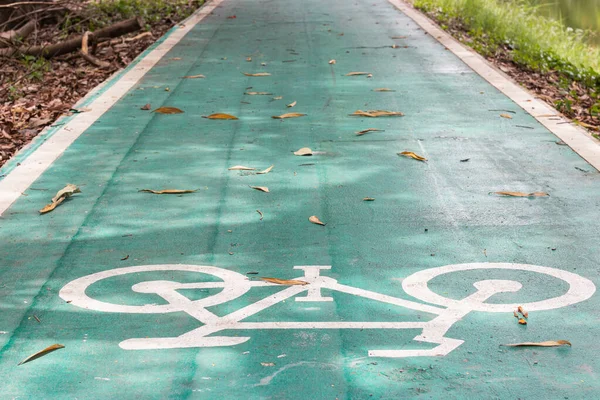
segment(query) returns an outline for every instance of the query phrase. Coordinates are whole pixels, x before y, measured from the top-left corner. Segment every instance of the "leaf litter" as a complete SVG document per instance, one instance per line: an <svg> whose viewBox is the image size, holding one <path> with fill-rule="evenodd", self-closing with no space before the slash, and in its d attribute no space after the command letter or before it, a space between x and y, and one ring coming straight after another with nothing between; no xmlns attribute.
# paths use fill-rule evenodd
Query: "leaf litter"
<svg viewBox="0 0 600 400"><path fill-rule="evenodd" d="M51 203L42 208L39 212L43 214L53 211L54 209L72 195L77 193L81 193L80 189L76 185L72 184L67 184L63 189L59 190L55 196L51 199Z"/></svg>
<svg viewBox="0 0 600 400"><path fill-rule="evenodd" d="M385 131L384 130L373 128L370 128L356 132L356 135L359 136L363 135L370 132L383 131Z"/></svg>
<svg viewBox="0 0 600 400"><path fill-rule="evenodd" d="M40 351L33 354L21 361L18 365L21 365L29 362L46 355L50 353L59 349L65 348L65 346L60 344L54 344Z"/></svg>
<svg viewBox="0 0 600 400"><path fill-rule="evenodd" d="M310 222L314 224L325 226L326 224L321 221L317 216L310 216L309 219Z"/></svg>
<svg viewBox="0 0 600 400"><path fill-rule="evenodd" d="M293 101L292 103L286 105L286 107L290 108L294 107L297 103L297 101Z"/></svg>
<svg viewBox="0 0 600 400"><path fill-rule="evenodd" d="M246 92L243 94L248 95L272 95L272 93L266 92L261 92L249 91L251 92Z"/></svg>
<svg viewBox="0 0 600 400"><path fill-rule="evenodd" d="M371 73L367 72L350 72L345 75L346 76L355 76L368 75Z"/></svg>
<svg viewBox="0 0 600 400"><path fill-rule="evenodd" d="M157 190L147 189L141 189L143 190L139 190L139 192L146 192L154 194L180 194L193 193L197 191L199 189L192 190L172 189Z"/></svg>
<svg viewBox="0 0 600 400"><path fill-rule="evenodd" d="M411 151L404 151L396 154L407 157L412 158L419 161L426 162L427 160L426 158L419 155Z"/></svg>
<svg viewBox="0 0 600 400"><path fill-rule="evenodd" d="M185 112L180 109L175 107L163 106L165 107L160 107L154 110L153 112L163 114L180 114Z"/></svg>
<svg viewBox="0 0 600 400"><path fill-rule="evenodd" d="M278 119L295 118L305 116L306 116L306 114L298 113L287 113L277 116L272 116L273 119Z"/></svg>
<svg viewBox="0 0 600 400"><path fill-rule="evenodd" d="M266 174L270 172L274 167L274 165L271 165L271 166L267 168L264 170L256 172L256 174Z"/></svg>
<svg viewBox="0 0 600 400"><path fill-rule="evenodd" d="M198 79L207 78L204 75L200 74L196 75L190 75L182 77L182 79Z"/></svg>
<svg viewBox="0 0 600 400"><path fill-rule="evenodd" d="M227 169L230 170L240 170L247 171L254 170L257 168L253 168L244 166L234 166Z"/></svg>
<svg viewBox="0 0 600 400"><path fill-rule="evenodd" d="M354 116L361 116L375 118L375 117L388 116L403 116L405 115L401 112L390 111L382 110L369 110L365 111L361 110L358 110L353 113L349 115Z"/></svg>
<svg viewBox="0 0 600 400"><path fill-rule="evenodd" d="M306 285L309 283L308 282L300 280L289 280L276 278L268 277L261 277L260 279L267 282L276 284L285 285Z"/></svg>
<svg viewBox="0 0 600 400"><path fill-rule="evenodd" d="M271 76L271 74L266 72L261 72L257 73L242 73L246 76L252 77L256 77Z"/></svg>
<svg viewBox="0 0 600 400"><path fill-rule="evenodd" d="M258 186L250 186L250 188L260 191L264 192L269 193L269 191L268 187Z"/></svg>
<svg viewBox="0 0 600 400"><path fill-rule="evenodd" d="M394 92L396 91L388 88L375 88L377 89L373 89L373 91L378 92Z"/></svg>
<svg viewBox="0 0 600 400"><path fill-rule="evenodd" d="M222 113L215 113L208 116L201 116L204 118L218 120L238 120L238 118L237 117L230 114Z"/></svg>
<svg viewBox="0 0 600 400"><path fill-rule="evenodd" d="M497 192L493 192L493 193L501 196L512 197L548 197L549 195L548 193L544 192L535 192L529 193L521 192L503 191L499 191Z"/></svg>
<svg viewBox="0 0 600 400"><path fill-rule="evenodd" d="M565 340L557 340L555 341L532 342L527 342L511 344L504 344L501 346L512 347L557 347L565 345L572 346L572 345L569 341Z"/></svg>
<svg viewBox="0 0 600 400"><path fill-rule="evenodd" d="M305 148L301 148L293 153L294 155L299 156L312 156L313 154L312 150L310 148L304 147Z"/></svg>

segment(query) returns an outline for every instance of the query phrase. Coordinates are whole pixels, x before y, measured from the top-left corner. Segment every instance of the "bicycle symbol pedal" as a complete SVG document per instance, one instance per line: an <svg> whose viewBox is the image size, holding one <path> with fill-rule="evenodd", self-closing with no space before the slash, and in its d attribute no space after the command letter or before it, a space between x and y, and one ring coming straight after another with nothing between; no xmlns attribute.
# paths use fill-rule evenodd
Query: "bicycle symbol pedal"
<svg viewBox="0 0 600 400"><path fill-rule="evenodd" d="M131 350L231 346L243 343L252 338L246 337L217 336L218 332L235 330L348 329L421 329L422 333L414 338L415 341L435 344L435 348L411 350L369 350L368 355L374 357L402 357L445 356L462 344L463 340L444 337L448 330L471 311L494 312L510 312L520 305L529 311L549 310L567 306L589 299L595 292L595 285L589 280L573 273L553 268L524 264L500 263L473 263L469 264L457 264L422 270L402 280L402 288L409 295L426 303L408 300L342 284L335 279L321 274L332 266L295 266L295 270L303 271L304 275L295 279L306 281L306 285L283 286L263 281L250 281L243 275L236 272L212 266L184 265L173 264L137 266L113 269L96 273L73 280L62 288L59 294L61 298L78 307L102 312L156 314L175 312L184 312L204 325L176 337L154 338L134 338L125 340L119 344L122 349ZM292 297L297 302L333 302L334 298L323 295L322 289L344 293L434 315L429 322L373 322L331 321L297 322L282 321L272 322L250 322L245 319ZM564 281L569 284L569 289L562 296L537 302L514 304L485 303L494 294L520 291L522 284L512 280L481 280L474 283L476 291L462 300L450 299L434 293L428 286L428 282L438 276L454 272L473 270L504 270L534 272L550 276ZM160 305L150 304L138 306L113 304L93 299L86 294L86 288L103 279L134 273L169 271L195 272L214 276L221 280L187 283L163 280L145 281L131 286L134 292L155 294L163 298L167 304ZM224 316L217 315L206 308L234 300L256 287L282 287L279 291ZM219 292L199 300L191 300L177 291L183 289L223 289Z"/></svg>

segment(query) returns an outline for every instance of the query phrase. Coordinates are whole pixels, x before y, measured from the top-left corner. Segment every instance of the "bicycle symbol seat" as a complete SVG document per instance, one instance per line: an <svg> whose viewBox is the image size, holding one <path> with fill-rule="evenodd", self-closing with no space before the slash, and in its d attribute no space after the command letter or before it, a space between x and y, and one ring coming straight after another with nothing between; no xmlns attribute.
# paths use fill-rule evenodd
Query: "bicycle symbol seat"
<svg viewBox="0 0 600 400"><path fill-rule="evenodd" d="M135 266L109 270L82 277L70 282L60 290L60 297L75 306L96 311L123 313L157 313L184 312L202 323L200 327L176 337L126 339L118 345L128 350L231 346L249 341L250 337L210 336L222 331L230 330L349 329L422 329L422 333L414 338L415 341L436 344L435 348L420 350L370 350L367 355L375 357L445 356L462 344L463 340L444 337L447 331L471 311L496 312L510 312L520 305L529 311L549 310L563 307L587 300L593 295L596 289L591 281L576 274L553 268L523 264L501 263L471 263L450 265L420 271L402 280L402 288L409 295L428 304L424 304L342 284L332 278L320 275L322 270L330 270L332 266L295 266L294 269L303 271L304 275L295 279L306 281L306 285L283 286L263 281L251 281L242 274L213 266L181 265L176 264ZM340 292L435 315L429 322L358 322L344 321L288 322L244 322L247 318L280 302L293 298L298 302L331 302L334 298L322 296L321 289ZM472 270L505 270L535 272L562 280L570 286L567 292L561 296L536 302L515 304L484 303L493 295L505 292L517 292L522 288L521 283L511 280L481 280L473 284L477 291L461 300L446 298L435 293L428 286L428 282L438 276L454 272ZM96 300L86 295L86 288L101 280L122 275L158 271L172 271L195 272L212 275L222 281L187 283L162 280L140 282L132 286L134 292L156 294L165 300L167 304L127 305L113 304ZM254 287L278 286L281 290L224 316L218 316L206 308L233 300L243 295ZM223 289L216 294L197 300L191 300L177 291L184 289L216 289Z"/></svg>

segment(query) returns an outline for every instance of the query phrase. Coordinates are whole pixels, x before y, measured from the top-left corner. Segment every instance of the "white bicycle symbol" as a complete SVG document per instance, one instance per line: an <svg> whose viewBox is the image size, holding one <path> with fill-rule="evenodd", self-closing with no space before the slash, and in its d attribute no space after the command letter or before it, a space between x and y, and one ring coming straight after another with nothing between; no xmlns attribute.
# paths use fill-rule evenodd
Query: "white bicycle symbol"
<svg viewBox="0 0 600 400"><path fill-rule="evenodd" d="M297 266L293 269L304 270L304 276L295 278L309 283L305 285L286 286L277 292L224 316L218 316L206 308L233 300L243 295L252 288L281 285L260 281L251 281L242 274L213 266L181 265L147 265L113 269L93 274L74 280L62 288L59 294L61 298L78 307L105 312L130 313L157 313L184 312L201 322L203 326L176 337L154 338L132 338L119 343L121 348L130 350L226 346L232 346L248 341L251 337L208 336L226 330L303 329L422 329L422 334L415 337L415 341L437 344L435 348L419 350L370 350L367 355L375 357L445 356L462 344L463 340L448 338L444 336L449 329L471 311L496 312L510 312L520 305L529 311L549 310L563 307L587 300L593 295L596 289L592 281L570 272L546 267L523 264L499 263L473 263L450 265L420 271L402 280L402 288L406 293L422 301L436 305L423 304L345 285L332 278L320 275L321 270L330 270L332 266ZM321 296L323 288L436 315L429 322L243 322L243 320L278 303L293 297L299 302L331 302L334 298ZM475 283L476 292L461 300L456 300L442 297L429 289L428 282L435 277L452 272L471 270L508 270L534 272L557 278L569 284L569 290L561 296L536 302L515 304L488 304L484 302L496 293L519 291L522 286L520 282L509 280L482 280ZM212 275L223 280L215 282L182 283L162 280L141 282L132 286L134 292L156 294L164 299L168 304L158 305L151 304L140 306L111 304L90 298L85 292L90 285L103 279L122 275L154 271L174 271L195 272ZM197 300L191 300L177 292L182 289L207 289L222 288L219 293Z"/></svg>

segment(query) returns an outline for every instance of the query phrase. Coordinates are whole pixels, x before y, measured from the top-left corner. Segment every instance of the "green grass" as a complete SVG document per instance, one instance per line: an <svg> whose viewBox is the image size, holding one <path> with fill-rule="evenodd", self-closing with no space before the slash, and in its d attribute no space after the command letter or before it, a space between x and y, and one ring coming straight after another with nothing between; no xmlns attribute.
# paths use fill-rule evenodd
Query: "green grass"
<svg viewBox="0 0 600 400"><path fill-rule="evenodd" d="M86 12L91 17L90 21L97 25L93 28L99 28L114 22L135 17L141 17L148 25L156 23L164 19L169 19L175 22L183 19L190 15L193 10L203 4L204 0L195 0L191 1L187 0L97 0L99 1L89 3Z"/></svg>
<svg viewBox="0 0 600 400"><path fill-rule="evenodd" d="M510 48L513 60L517 63L539 71L557 71L569 78L580 82L587 86L596 88L600 86L600 49L588 44L585 32L565 27L561 22L544 18L536 14L534 8L520 0L412 0L415 7L428 12L433 12L441 22L459 21L468 31L474 42L469 44L481 53L488 54L492 53L500 46Z"/></svg>

